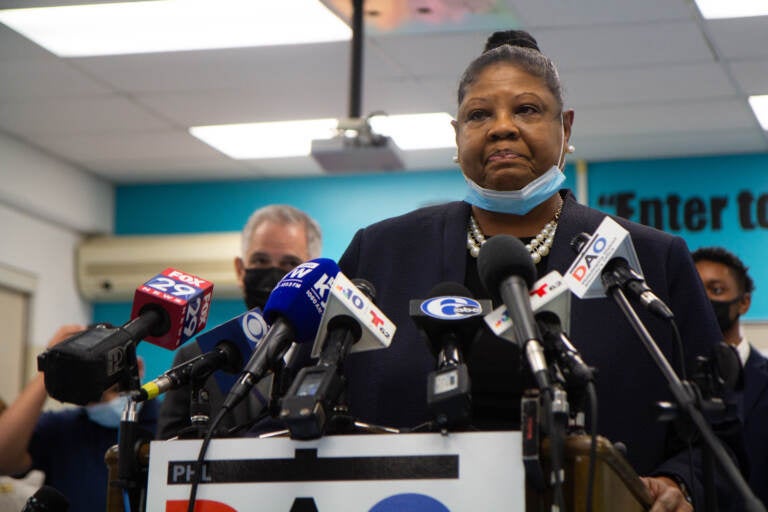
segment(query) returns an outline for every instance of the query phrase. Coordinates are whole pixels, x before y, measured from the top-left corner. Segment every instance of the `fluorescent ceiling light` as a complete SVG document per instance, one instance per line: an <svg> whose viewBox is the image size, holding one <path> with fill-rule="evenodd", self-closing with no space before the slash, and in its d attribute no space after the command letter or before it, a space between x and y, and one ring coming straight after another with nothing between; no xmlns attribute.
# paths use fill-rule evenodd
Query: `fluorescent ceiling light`
<svg viewBox="0 0 768 512"><path fill-rule="evenodd" d="M768 2L765 0L696 0L698 7L704 18L711 19L764 16L768 15Z"/></svg>
<svg viewBox="0 0 768 512"><path fill-rule="evenodd" d="M768 95L757 95L755 96L749 96L749 102L751 107L764 131L768 131Z"/></svg>
<svg viewBox="0 0 768 512"><path fill-rule="evenodd" d="M391 137L400 149L407 150L442 148L455 147L455 133L451 123L453 118L447 113L433 113L387 116L376 116L370 119L370 123L374 132Z"/></svg>
<svg viewBox="0 0 768 512"><path fill-rule="evenodd" d="M279 45L347 40L351 39L351 29L318 0L155 0L132 2L0 10L0 21L60 57L74 57Z"/></svg>
<svg viewBox="0 0 768 512"><path fill-rule="evenodd" d="M309 120L190 127L190 133L202 141L234 159L284 158L283 157L310 156L312 139L331 139L337 132L338 119L315 119ZM370 120L374 132L392 137L398 147L404 150L455 147L454 133L450 123L452 117L446 113L421 114L388 116L376 116Z"/></svg>
<svg viewBox="0 0 768 512"><path fill-rule="evenodd" d="M312 139L329 139L335 134L338 121L334 119L315 119L310 120L218 125L193 127L189 130L192 135L234 159L282 158L282 157L305 156L310 154Z"/></svg>

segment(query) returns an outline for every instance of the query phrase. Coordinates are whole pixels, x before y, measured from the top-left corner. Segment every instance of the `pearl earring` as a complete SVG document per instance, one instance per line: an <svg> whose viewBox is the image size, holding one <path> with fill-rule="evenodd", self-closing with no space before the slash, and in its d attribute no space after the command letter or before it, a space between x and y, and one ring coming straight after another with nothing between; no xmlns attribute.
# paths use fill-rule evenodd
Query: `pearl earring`
<svg viewBox="0 0 768 512"><path fill-rule="evenodd" d="M458 155L454 155L452 158L452 159L454 163L458 163L459 162L459 158Z"/></svg>
<svg viewBox="0 0 768 512"><path fill-rule="evenodd" d="M571 144L570 143L567 147L567 153L574 153L575 151L575 146Z"/></svg>

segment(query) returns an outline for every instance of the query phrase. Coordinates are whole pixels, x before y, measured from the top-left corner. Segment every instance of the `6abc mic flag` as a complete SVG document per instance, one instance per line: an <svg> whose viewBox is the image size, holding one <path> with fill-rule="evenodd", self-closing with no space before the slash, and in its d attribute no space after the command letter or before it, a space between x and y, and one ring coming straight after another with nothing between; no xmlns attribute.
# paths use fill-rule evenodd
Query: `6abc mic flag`
<svg viewBox="0 0 768 512"><path fill-rule="evenodd" d="M138 317L145 309L154 305L159 305L168 313L169 329L161 336L147 336L145 340L170 350L174 350L204 328L207 321L214 284L195 275L185 273L172 268L168 268L137 288L134 298L131 319Z"/></svg>
<svg viewBox="0 0 768 512"><path fill-rule="evenodd" d="M564 332L570 332L570 322L571 290L565 278L557 271L553 270L535 282L530 291L531 308L534 314L543 311L550 311L557 315L561 322ZM484 317L485 322L495 335L516 343L512 327L513 323L508 313L506 306L502 305Z"/></svg>

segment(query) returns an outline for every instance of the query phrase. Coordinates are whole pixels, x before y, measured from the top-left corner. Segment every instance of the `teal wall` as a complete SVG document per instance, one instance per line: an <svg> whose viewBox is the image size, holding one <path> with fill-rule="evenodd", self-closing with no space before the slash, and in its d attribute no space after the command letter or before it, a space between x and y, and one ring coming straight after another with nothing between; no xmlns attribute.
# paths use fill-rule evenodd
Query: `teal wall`
<svg viewBox="0 0 768 512"><path fill-rule="evenodd" d="M286 203L306 211L321 224L324 236L323 256L338 260L357 228L429 204L461 199L464 194L464 181L457 169L423 172L384 173L304 178L201 182L178 184L125 185L116 188L115 235L194 233L240 230L252 210L268 204ZM739 255L749 266L758 288L747 319L768 319L768 293L761 295L763 283L768 283L768 267L762 262L768 251L768 154L696 158L601 162L588 165L588 203L595 208L658 227L684 237L691 249L707 245L724 245ZM138 350L147 362L147 376L158 375L170 366L173 353L143 342ZM94 304L94 320L122 323L130 317L130 303ZM240 300L213 300L208 325L215 326L242 312L244 307ZM566 188L575 188L574 169L568 166Z"/></svg>
<svg viewBox="0 0 768 512"><path fill-rule="evenodd" d="M289 204L305 211L320 223L323 233L323 256L338 260L357 229L386 218L404 213L425 205L463 199L465 183L458 169L418 172L382 173L283 179L272 179L117 186L115 193L115 235L171 234L228 231L239 231L252 211L265 205L279 203ZM141 343L137 349L147 363L147 377L158 375L170 367L174 353L147 343ZM243 312L244 306L240 300L213 299L207 327L215 326ZM94 320L121 324L130 318L130 303L94 304ZM574 181L571 170L567 169L568 179L565 186L573 187Z"/></svg>

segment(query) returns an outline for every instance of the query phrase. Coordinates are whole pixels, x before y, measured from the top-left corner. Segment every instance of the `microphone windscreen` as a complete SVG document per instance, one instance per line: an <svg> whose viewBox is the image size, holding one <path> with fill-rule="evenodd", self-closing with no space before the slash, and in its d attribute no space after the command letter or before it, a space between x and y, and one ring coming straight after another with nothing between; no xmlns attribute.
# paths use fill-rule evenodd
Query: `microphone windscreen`
<svg viewBox="0 0 768 512"><path fill-rule="evenodd" d="M170 350L174 350L204 328L206 324L213 290L212 283L196 276L171 268L168 268L137 288L135 292L131 316L132 320L151 310L158 312L163 320L143 339L149 342Z"/></svg>
<svg viewBox="0 0 768 512"><path fill-rule="evenodd" d="M333 280L339 272L339 267L333 260L325 258L318 258L301 264L286 274L275 287L269 297L264 309L264 318L272 325L279 316L287 320L294 330L296 343L309 343L313 341L316 335L328 298Z"/></svg>
<svg viewBox="0 0 768 512"><path fill-rule="evenodd" d="M473 298L472 292L465 286L457 282L452 282L442 282L433 287L429 293L428 298L443 296L460 296L469 298Z"/></svg>
<svg viewBox="0 0 768 512"><path fill-rule="evenodd" d="M525 281L529 290L536 280L536 270L529 252L518 238L508 235L495 235L486 241L481 248L478 257L478 272L483 283L487 290L496 300L500 299L499 288L503 280L511 276L519 276Z"/></svg>
<svg viewBox="0 0 768 512"><path fill-rule="evenodd" d="M375 303L376 295L376 290L373 284L369 281L365 279L361 278L353 278L352 282L361 292L365 294L368 299Z"/></svg>

